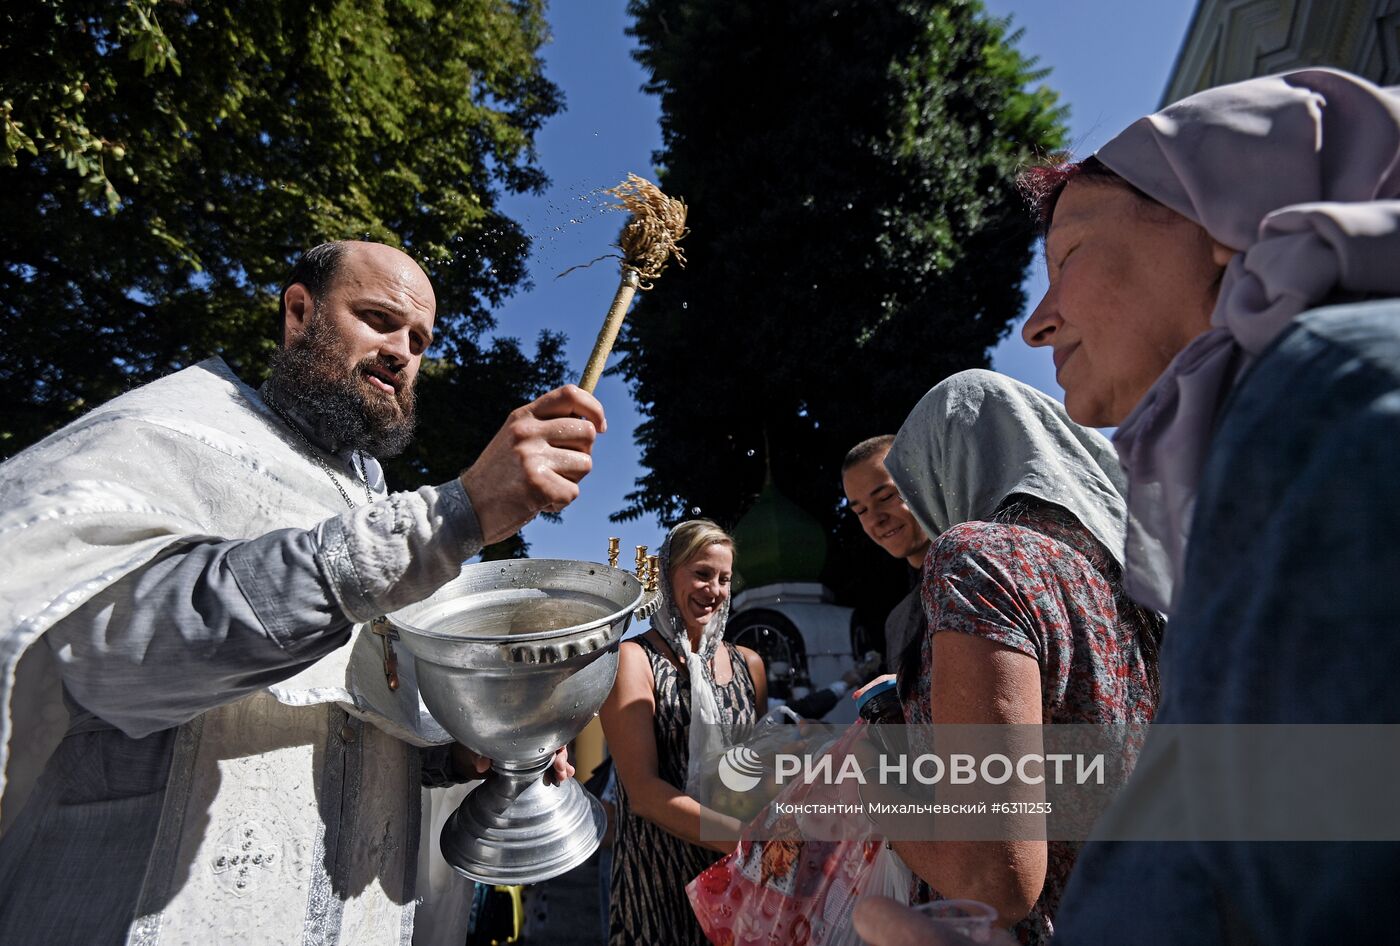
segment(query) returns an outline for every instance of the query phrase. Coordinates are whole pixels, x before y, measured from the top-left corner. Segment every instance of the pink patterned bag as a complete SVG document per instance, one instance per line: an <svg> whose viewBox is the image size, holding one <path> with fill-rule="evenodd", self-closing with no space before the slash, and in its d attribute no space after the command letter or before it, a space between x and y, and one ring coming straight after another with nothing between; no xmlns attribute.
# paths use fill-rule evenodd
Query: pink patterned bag
<svg viewBox="0 0 1400 946"><path fill-rule="evenodd" d="M701 927L712 942L721 946L860 946L850 915L858 898L873 893L907 901L911 874L863 815L814 813L778 814L778 805L860 805L859 784L808 784L798 780L789 785L745 829L737 849L693 879L686 890ZM835 756L836 767L864 735L865 722L857 721L825 751Z"/></svg>

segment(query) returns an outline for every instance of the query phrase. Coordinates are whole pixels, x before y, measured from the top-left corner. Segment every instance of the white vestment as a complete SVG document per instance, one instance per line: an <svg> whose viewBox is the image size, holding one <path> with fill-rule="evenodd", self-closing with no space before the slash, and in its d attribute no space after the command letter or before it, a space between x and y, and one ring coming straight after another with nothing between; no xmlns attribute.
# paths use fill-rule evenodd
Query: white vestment
<svg viewBox="0 0 1400 946"><path fill-rule="evenodd" d="M412 935L420 826L419 747L451 741L418 700L411 656L399 648L399 690L390 691L383 673L381 639L360 624L347 643L294 676L254 695L205 713L178 729L161 818L128 942L150 944L232 942L407 943ZM251 539L282 528L310 529L347 511L339 491L294 434L216 358L132 391L104 405L4 464L0 485L0 755L7 826L63 731L64 714L52 657L36 644L45 631L104 589L174 546L200 539ZM436 917L437 928L459 926Z"/></svg>

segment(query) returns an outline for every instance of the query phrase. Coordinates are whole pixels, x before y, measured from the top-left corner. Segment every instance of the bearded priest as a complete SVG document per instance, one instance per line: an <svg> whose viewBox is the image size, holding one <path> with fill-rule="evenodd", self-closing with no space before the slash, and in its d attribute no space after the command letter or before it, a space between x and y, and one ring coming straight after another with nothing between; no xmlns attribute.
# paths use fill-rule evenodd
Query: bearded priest
<svg viewBox="0 0 1400 946"><path fill-rule="evenodd" d="M253 391L216 357L121 395L0 465L0 768L6 779L0 838L0 943L406 943L413 933L422 787L465 780L485 768L420 709L411 656L387 660L386 642L365 622L429 596L485 544L508 537L542 510L558 511L574 499L605 421L600 403L576 386L562 387L513 412L474 464L446 485L388 494L377 458L400 453L413 435L415 377L433 335L436 301L428 278L409 256L379 243L337 242L315 247L297 261L281 298L283 339L265 386ZM573 774L563 754L556 756L555 779Z"/></svg>

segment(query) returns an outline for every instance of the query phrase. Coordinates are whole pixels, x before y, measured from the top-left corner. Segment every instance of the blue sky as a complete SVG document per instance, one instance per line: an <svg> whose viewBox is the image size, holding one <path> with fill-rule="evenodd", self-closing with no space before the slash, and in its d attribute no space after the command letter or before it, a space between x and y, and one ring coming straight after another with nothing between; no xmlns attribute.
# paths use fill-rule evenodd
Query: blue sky
<svg viewBox="0 0 1400 946"><path fill-rule="evenodd" d="M540 163L552 181L546 194L505 198L502 209L520 222L536 242L530 262L532 287L520 290L497 310L498 333L531 341L542 328L568 334L567 357L580 374L617 283L616 264L609 260L556 279L563 270L609 252L623 217L598 211L597 190L620 182L629 171L652 177L652 152L660 145L658 101L640 91L645 75L629 54L635 44L626 34L626 0L554 0L549 14L554 41L544 50L547 74L566 94L566 110L547 123L537 139ZM1025 29L1018 47L1052 70L1046 80L1070 107L1071 142L1076 153L1088 154L1135 118L1156 109L1195 4L1194 0L1126 4L1116 0L985 0L990 11ZM602 560L608 535L621 535L624 549L640 543L658 547L663 533L650 519L612 525L607 516L621 508L640 471L632 435L639 418L624 383L606 376L596 391L608 414L609 429L596 446L594 471L584 482L581 495L558 524L538 521L525 529L532 557ZM993 351L994 367L1058 397L1048 351L1027 349L1014 334ZM1044 290L1044 277L1036 268L1025 284L1032 305Z"/></svg>

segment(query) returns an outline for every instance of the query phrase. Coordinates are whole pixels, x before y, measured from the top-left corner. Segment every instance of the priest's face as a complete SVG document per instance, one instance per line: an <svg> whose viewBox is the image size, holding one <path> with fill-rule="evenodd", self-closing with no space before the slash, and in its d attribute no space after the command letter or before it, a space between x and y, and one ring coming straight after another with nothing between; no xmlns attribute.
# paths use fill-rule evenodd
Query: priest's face
<svg viewBox="0 0 1400 946"><path fill-rule="evenodd" d="M397 455L411 440L415 419L415 387L422 356L432 340L436 298L425 274L408 256L387 246L369 243L349 243L331 284L316 298L300 283L286 290L285 344L274 365L273 384L278 397L303 416L315 421L317 431L339 448L356 448L380 457Z"/></svg>

